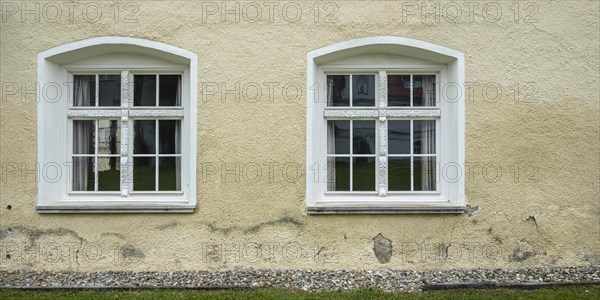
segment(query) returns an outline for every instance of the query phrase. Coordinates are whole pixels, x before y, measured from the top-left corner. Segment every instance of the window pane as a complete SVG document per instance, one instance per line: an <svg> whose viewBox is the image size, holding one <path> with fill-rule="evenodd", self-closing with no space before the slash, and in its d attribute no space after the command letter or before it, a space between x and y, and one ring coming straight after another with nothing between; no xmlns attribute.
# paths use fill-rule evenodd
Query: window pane
<svg viewBox="0 0 600 300"><path fill-rule="evenodd" d="M98 157L98 191L120 191L120 157Z"/></svg>
<svg viewBox="0 0 600 300"><path fill-rule="evenodd" d="M413 139L414 143L413 148L414 154L436 154L435 134L435 120L413 120Z"/></svg>
<svg viewBox="0 0 600 300"><path fill-rule="evenodd" d="M375 106L375 75L353 75L352 78L353 85L352 94L353 94L352 98L353 106Z"/></svg>
<svg viewBox="0 0 600 300"><path fill-rule="evenodd" d="M413 75L413 106L435 106L436 102L435 95L436 97L435 84L435 75Z"/></svg>
<svg viewBox="0 0 600 300"><path fill-rule="evenodd" d="M336 120L334 121L328 121L328 141L327 154L350 154L350 120Z"/></svg>
<svg viewBox="0 0 600 300"><path fill-rule="evenodd" d="M160 157L159 160L159 191L180 191L180 172L181 164L180 157Z"/></svg>
<svg viewBox="0 0 600 300"><path fill-rule="evenodd" d="M95 80L95 75L74 75L74 83L73 106L95 106L95 91L96 87Z"/></svg>
<svg viewBox="0 0 600 300"><path fill-rule="evenodd" d="M99 106L120 106L121 88L121 75L99 75Z"/></svg>
<svg viewBox="0 0 600 300"><path fill-rule="evenodd" d="M328 191L350 191L350 162L349 158L345 157L329 157L328 160L327 181L328 187Z"/></svg>
<svg viewBox="0 0 600 300"><path fill-rule="evenodd" d="M156 130L156 124L155 120L136 120L134 123L134 154L152 154L156 153L156 136L155 138Z"/></svg>
<svg viewBox="0 0 600 300"><path fill-rule="evenodd" d="M388 75L388 106L410 106L410 75Z"/></svg>
<svg viewBox="0 0 600 300"><path fill-rule="evenodd" d="M73 154L95 154L95 120L73 120Z"/></svg>
<svg viewBox="0 0 600 300"><path fill-rule="evenodd" d="M436 191L436 161L435 157L414 157L414 191Z"/></svg>
<svg viewBox="0 0 600 300"><path fill-rule="evenodd" d="M349 75L328 75L327 78L327 99L328 106L350 106L349 93Z"/></svg>
<svg viewBox="0 0 600 300"><path fill-rule="evenodd" d="M181 153L180 140L180 120L159 120L159 138L160 154L177 154Z"/></svg>
<svg viewBox="0 0 600 300"><path fill-rule="evenodd" d="M134 75L134 106L156 106L156 75Z"/></svg>
<svg viewBox="0 0 600 300"><path fill-rule="evenodd" d="M353 191L375 191L375 157L353 157Z"/></svg>
<svg viewBox="0 0 600 300"><path fill-rule="evenodd" d="M411 163L411 159L408 157L404 157L400 158L396 157L388 157L388 189L391 191L411 191L411 171L410 167Z"/></svg>
<svg viewBox="0 0 600 300"><path fill-rule="evenodd" d="M388 150L390 154L410 154L410 120L389 120L388 123Z"/></svg>
<svg viewBox="0 0 600 300"><path fill-rule="evenodd" d="M133 191L155 191L155 169L156 157L134 157L133 184Z"/></svg>
<svg viewBox="0 0 600 300"><path fill-rule="evenodd" d="M353 154L375 154L375 120L356 120L352 122L353 126Z"/></svg>
<svg viewBox="0 0 600 300"><path fill-rule="evenodd" d="M73 157L73 170L72 187L73 191L95 191L94 162L94 157Z"/></svg>
<svg viewBox="0 0 600 300"><path fill-rule="evenodd" d="M181 105L180 96L181 87L180 89L180 83L181 75L159 75L159 106L177 106Z"/></svg>
<svg viewBox="0 0 600 300"><path fill-rule="evenodd" d="M116 155L120 153L120 124L119 120L98 120L99 127L98 130L98 154L111 154Z"/></svg>

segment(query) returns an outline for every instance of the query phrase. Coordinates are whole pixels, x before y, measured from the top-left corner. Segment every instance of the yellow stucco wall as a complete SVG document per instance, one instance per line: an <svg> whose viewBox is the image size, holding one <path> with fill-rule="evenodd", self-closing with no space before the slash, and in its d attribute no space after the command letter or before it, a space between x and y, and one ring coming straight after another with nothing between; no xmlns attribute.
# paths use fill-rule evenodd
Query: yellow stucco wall
<svg viewBox="0 0 600 300"><path fill-rule="evenodd" d="M0 203L0 262L3 269L146 270L265 268L361 269L372 268L450 268L584 265L600 263L599 146L599 6L597 1L478 2L473 8L464 2L427 2L441 7L439 21L432 15L420 16L421 2L366 2L350 1L314 2L287 2L287 13L282 12L284 2L274 7L274 14L261 2L262 21L250 22L255 10L244 2L227 2L227 8L241 8L220 21L223 2L93 1L69 8L66 2L26 2L36 12L11 14L13 8L23 9L23 1L2 1L3 15L0 25L0 79L2 83L0 157L2 168ZM49 48L82 39L109 35L128 36L163 42L195 52L199 59L198 88L209 82L243 87L255 83L264 87L262 100L255 102L198 94L198 206L194 214L37 214L35 209L37 193L35 169L37 156L36 97L31 91L36 83L37 54ZM465 53L466 87L466 157L471 173L466 182L467 203L478 210L463 215L305 215L305 209L306 55L309 51L340 41L379 35L402 36L442 45ZM221 178L224 165L230 169L251 163L262 164L262 174L256 181L241 174L237 182L231 174ZM379 234L392 241L393 253L389 263L380 263L373 252L373 239ZM283 85L301 86L303 97L282 96ZM267 97L266 82L278 83L273 98ZM203 165L217 166L217 174L203 174ZM457 8L463 12L458 22L452 22ZM220 12L214 16L206 12L216 7ZM294 10L299 7L301 12L296 23ZM418 10L403 15L402 8ZM56 7L63 14L57 18Z"/></svg>

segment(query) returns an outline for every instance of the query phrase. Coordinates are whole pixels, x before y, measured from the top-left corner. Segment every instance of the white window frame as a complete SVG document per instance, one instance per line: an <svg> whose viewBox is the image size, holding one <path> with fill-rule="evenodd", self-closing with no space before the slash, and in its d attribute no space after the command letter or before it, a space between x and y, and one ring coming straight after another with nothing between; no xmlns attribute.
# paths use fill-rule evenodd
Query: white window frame
<svg viewBox="0 0 600 300"><path fill-rule="evenodd" d="M163 43L127 37L99 37L63 45L38 54L38 81L40 85L38 96L38 157L40 166L54 166L61 175L50 181L43 176L39 179L37 211L41 213L164 212L194 212L196 204L196 143L197 89L197 57L195 53ZM121 125L120 158L121 192L86 192L72 191L72 119L99 119L103 118L119 119ZM172 119L181 120L181 191L131 191L131 176L133 137L133 121L145 119ZM108 74L121 74L121 107L74 107L72 103L73 87L73 74ZM165 107L133 106L133 74L181 74L181 106ZM130 55L140 59L119 59L120 55ZM59 92L53 95L47 91L54 87Z"/></svg>
<svg viewBox="0 0 600 300"><path fill-rule="evenodd" d="M307 126L306 205L308 214L360 213L460 213L465 211L464 178L464 57L460 52L440 46L420 41L398 37L383 36L358 39L335 44L308 53L307 86ZM408 192L387 191L387 121L397 119L436 119L436 173L437 180L436 191ZM358 119L376 120L376 191L367 192L327 191L327 120ZM374 107L328 107L326 102L326 75L331 74L352 74L369 73L376 74L376 102ZM387 74L436 74L436 107L387 107ZM418 58L415 60L372 61L363 63L348 63L343 60L349 57L367 57L383 52L389 55ZM456 175L451 178L446 175Z"/></svg>

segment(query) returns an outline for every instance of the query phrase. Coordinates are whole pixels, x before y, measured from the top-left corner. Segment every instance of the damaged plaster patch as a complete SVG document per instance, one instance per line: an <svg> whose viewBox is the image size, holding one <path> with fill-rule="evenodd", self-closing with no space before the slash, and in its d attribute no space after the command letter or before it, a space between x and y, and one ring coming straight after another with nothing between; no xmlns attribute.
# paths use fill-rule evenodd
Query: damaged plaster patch
<svg viewBox="0 0 600 300"><path fill-rule="evenodd" d="M470 216L472 216L474 212L476 212L479 208L478 206L472 207L471 206L467 204L465 210L466 213Z"/></svg>
<svg viewBox="0 0 600 300"><path fill-rule="evenodd" d="M375 237L373 239L374 243L373 250L376 257L380 263L388 263L390 260L392 255L393 249L391 240L386 238L380 233Z"/></svg>
<svg viewBox="0 0 600 300"><path fill-rule="evenodd" d="M121 239L125 239L125 236L122 234L114 232L105 232L100 235L105 236L114 236Z"/></svg>
<svg viewBox="0 0 600 300"><path fill-rule="evenodd" d="M519 241L516 245L513 251L513 253L509 258L510 261L522 262L536 255L537 253L530 244L524 241Z"/></svg>
<svg viewBox="0 0 600 300"><path fill-rule="evenodd" d="M137 247L130 245L123 245L125 246L121 247L121 254L123 257L124 258L144 258L145 256Z"/></svg>
<svg viewBox="0 0 600 300"><path fill-rule="evenodd" d="M40 229L29 228L20 225L16 225L6 229L7 230L0 230L0 240L7 237L14 232L18 233L22 233L26 235L29 241L29 245L25 249L31 249L37 242L41 237L46 236L71 236L79 240L80 244L88 241L82 237L76 232L72 230L60 227L61 228L40 230Z"/></svg>
<svg viewBox="0 0 600 300"><path fill-rule="evenodd" d="M227 235L233 231L236 230L242 231L245 234L253 234L258 232L265 227L277 225L292 225L300 229L304 226L303 222L293 217L287 216L283 216L283 217L273 220L259 223L255 225L246 228L238 227L240 226L220 227L211 222L207 225L210 231L219 233Z"/></svg>
<svg viewBox="0 0 600 300"><path fill-rule="evenodd" d="M169 223L156 226L155 225L155 229L160 230L164 230L174 228L179 224L175 221L173 221Z"/></svg>

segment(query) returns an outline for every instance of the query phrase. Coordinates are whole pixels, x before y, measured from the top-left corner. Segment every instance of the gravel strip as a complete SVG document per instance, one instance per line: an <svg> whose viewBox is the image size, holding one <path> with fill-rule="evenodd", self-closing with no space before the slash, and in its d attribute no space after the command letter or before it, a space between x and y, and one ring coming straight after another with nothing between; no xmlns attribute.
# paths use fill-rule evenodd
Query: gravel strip
<svg viewBox="0 0 600 300"><path fill-rule="evenodd" d="M271 287L281 289L303 290L307 291L336 290L346 291L362 288L375 287L385 291L406 291L415 292L422 291L426 286L440 284L454 284L458 286L514 286L539 283L546 285L553 283L587 283L600 284L600 266L584 266L580 267L554 268L437 270L421 271L397 270L251 270L210 272L206 271L146 272L132 272L114 271L92 272L14 270L14 271L0 270L0 288L17 287L90 287L160 288L245 287Z"/></svg>

